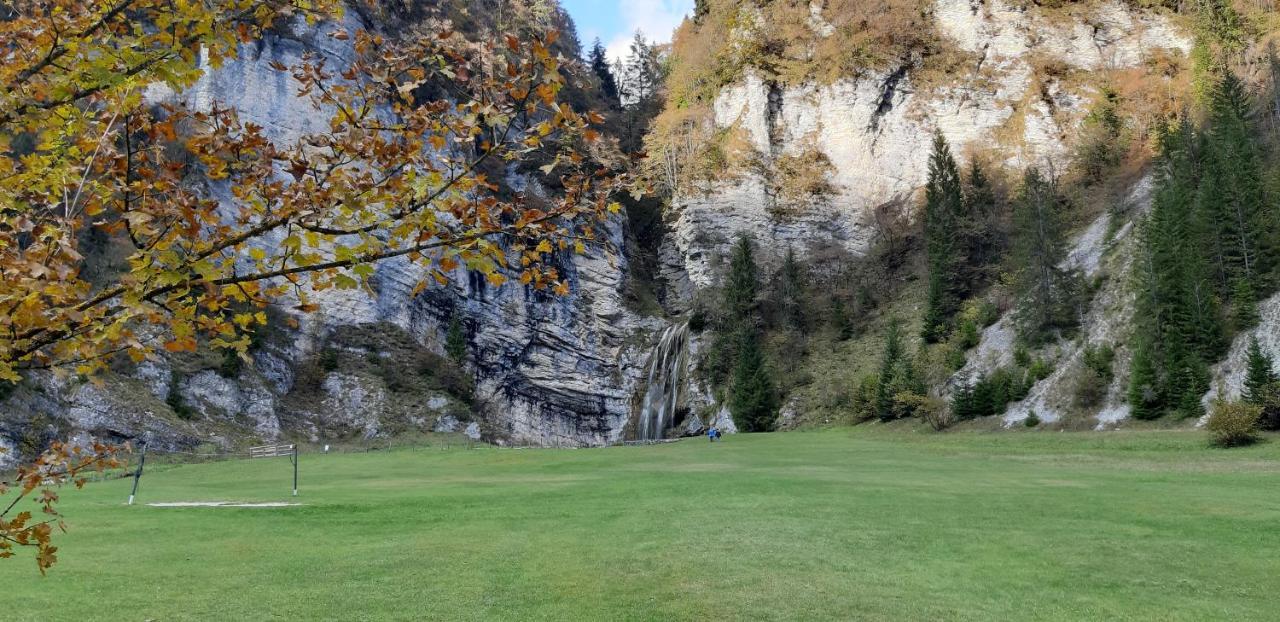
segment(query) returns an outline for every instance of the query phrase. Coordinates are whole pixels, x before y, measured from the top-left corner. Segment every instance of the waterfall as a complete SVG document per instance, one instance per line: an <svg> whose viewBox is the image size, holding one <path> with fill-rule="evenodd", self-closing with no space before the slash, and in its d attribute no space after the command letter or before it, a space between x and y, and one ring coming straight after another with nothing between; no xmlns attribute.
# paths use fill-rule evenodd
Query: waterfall
<svg viewBox="0 0 1280 622"><path fill-rule="evenodd" d="M689 332L687 322L670 326L662 332L649 357L647 383L635 428L636 440L657 440L662 438L667 428L677 422L672 421L677 408L688 362L688 340Z"/></svg>

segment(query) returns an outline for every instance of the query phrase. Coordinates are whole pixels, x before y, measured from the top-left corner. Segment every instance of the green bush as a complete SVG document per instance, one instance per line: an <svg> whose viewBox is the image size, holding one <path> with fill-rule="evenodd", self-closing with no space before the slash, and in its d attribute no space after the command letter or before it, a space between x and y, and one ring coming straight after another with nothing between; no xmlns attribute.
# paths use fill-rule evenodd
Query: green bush
<svg viewBox="0 0 1280 622"><path fill-rule="evenodd" d="M321 369L327 372L331 372L337 370L339 366L339 357L338 352L335 348L329 347L324 347L319 354L319 362Z"/></svg>
<svg viewBox="0 0 1280 622"><path fill-rule="evenodd" d="M1263 409L1259 422L1259 428L1266 430L1275 431L1280 430L1280 381L1266 383L1258 392L1259 405Z"/></svg>
<svg viewBox="0 0 1280 622"><path fill-rule="evenodd" d="M1261 406L1238 401L1230 402L1222 400L1215 402L1205 428L1209 433L1213 444L1222 447L1232 447L1250 444L1257 440L1258 423L1263 411Z"/></svg>
<svg viewBox="0 0 1280 622"><path fill-rule="evenodd" d="M188 405L185 402L181 395L179 387L183 377L176 371L172 371L168 390L165 401L170 408L177 417L183 420L190 420L195 418L197 413Z"/></svg>
<svg viewBox="0 0 1280 622"><path fill-rule="evenodd" d="M1106 382L1110 382L1113 376L1112 370L1115 357L1114 348L1108 344L1104 344L1097 346L1086 346L1083 352L1083 361L1085 366Z"/></svg>
<svg viewBox="0 0 1280 622"><path fill-rule="evenodd" d="M1031 411L1027 417L1024 421L1024 425L1029 428L1038 426L1042 422L1035 411Z"/></svg>
<svg viewBox="0 0 1280 622"><path fill-rule="evenodd" d="M979 305L977 311L977 321L982 328L988 327L996 323L999 319L999 308L991 301L984 300Z"/></svg>
<svg viewBox="0 0 1280 622"><path fill-rule="evenodd" d="M1053 373L1053 364L1042 358L1037 358L1027 369L1027 375L1033 379L1032 384L1046 378Z"/></svg>
<svg viewBox="0 0 1280 622"><path fill-rule="evenodd" d="M879 383L879 377L873 374L867 374L862 377L849 398L854 422L861 422L869 420L877 416L877 407L876 403Z"/></svg>
<svg viewBox="0 0 1280 622"><path fill-rule="evenodd" d="M1076 374L1072 391L1075 405L1082 409L1088 409L1096 407L1101 404L1107 393L1109 385L1109 379L1104 378L1098 374L1097 370L1087 367Z"/></svg>
<svg viewBox="0 0 1280 622"><path fill-rule="evenodd" d="M1030 366L1031 362L1030 353L1024 345L1018 344L1014 350L1014 361L1017 366L1024 368Z"/></svg>
<svg viewBox="0 0 1280 622"><path fill-rule="evenodd" d="M964 350L960 348L947 345L945 351L945 362L948 369L953 372L958 371L964 367L967 361L966 354Z"/></svg>
<svg viewBox="0 0 1280 622"><path fill-rule="evenodd" d="M701 333L707 328L708 320L706 311L699 305L694 307L689 317L688 324L689 330L694 333Z"/></svg>
<svg viewBox="0 0 1280 622"><path fill-rule="evenodd" d="M940 431L952 425L952 416L950 411L942 401L926 395L905 392L895 395L895 409L899 411L901 417L916 416L929 425L936 431Z"/></svg>
<svg viewBox="0 0 1280 622"><path fill-rule="evenodd" d="M977 346L980 340L979 328L976 321L965 319L960 324L957 331L957 343L962 350L967 350Z"/></svg>
<svg viewBox="0 0 1280 622"><path fill-rule="evenodd" d="M220 377L231 379L238 377L243 368L243 361L236 350L232 349L222 350L222 358L216 371Z"/></svg>

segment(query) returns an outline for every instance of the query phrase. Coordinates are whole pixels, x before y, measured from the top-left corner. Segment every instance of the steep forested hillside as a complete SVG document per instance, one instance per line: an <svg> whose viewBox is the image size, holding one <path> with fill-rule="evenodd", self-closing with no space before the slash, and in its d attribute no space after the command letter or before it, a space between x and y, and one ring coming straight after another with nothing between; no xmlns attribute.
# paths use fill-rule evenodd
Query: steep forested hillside
<svg viewBox="0 0 1280 622"><path fill-rule="evenodd" d="M1276 15L1251 3L988 2L707 2L678 32L669 57L665 107L646 140L671 197L663 276L672 308L704 331L695 341L698 377L709 392L734 404L736 394L757 395L763 381L782 414L756 427L919 417L938 428L999 415L1002 424L1107 427L1134 419L1195 420L1212 405L1212 395L1239 396L1247 345L1256 333L1255 362L1276 355L1271 247L1275 246L1277 104ZM763 346L767 382L749 373ZM754 260L743 266L745 247L754 248Z"/></svg>

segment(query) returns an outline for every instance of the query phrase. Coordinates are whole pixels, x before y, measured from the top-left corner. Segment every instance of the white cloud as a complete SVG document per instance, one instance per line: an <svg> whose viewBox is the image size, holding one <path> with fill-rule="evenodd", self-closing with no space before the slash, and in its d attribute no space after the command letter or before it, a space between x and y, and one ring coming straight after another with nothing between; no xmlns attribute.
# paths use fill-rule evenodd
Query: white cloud
<svg viewBox="0 0 1280 622"><path fill-rule="evenodd" d="M607 43L607 51L610 59L624 58L628 55L630 44L637 30L643 33L645 39L664 43L670 41L673 32L694 8L694 0L617 0L619 13L625 26L625 30Z"/></svg>

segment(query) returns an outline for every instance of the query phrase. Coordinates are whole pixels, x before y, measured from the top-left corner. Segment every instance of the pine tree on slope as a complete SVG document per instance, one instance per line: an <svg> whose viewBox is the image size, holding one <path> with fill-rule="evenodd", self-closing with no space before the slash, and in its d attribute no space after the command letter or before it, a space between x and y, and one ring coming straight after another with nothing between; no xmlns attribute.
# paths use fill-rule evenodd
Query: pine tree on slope
<svg viewBox="0 0 1280 622"><path fill-rule="evenodd" d="M1155 418L1174 408L1191 417L1200 411L1199 398L1208 387L1207 361L1217 358L1224 343L1213 273L1214 237L1194 198L1199 178L1199 139L1185 120L1162 135L1157 168L1156 189L1151 213L1141 230L1143 246L1141 251L1138 314L1147 320L1139 324L1129 402L1138 418Z"/></svg>
<svg viewBox="0 0 1280 622"><path fill-rule="evenodd" d="M745 235L740 235L732 248L729 272L724 291L725 311L734 330L753 319L756 308L758 291L758 272L754 257L754 250L751 238Z"/></svg>
<svg viewBox="0 0 1280 622"><path fill-rule="evenodd" d="M446 343L445 350L450 359L455 363L460 365L465 362L467 351L467 343L461 320L457 312L455 312L450 319L446 335Z"/></svg>
<svg viewBox="0 0 1280 622"><path fill-rule="evenodd" d="M996 195L992 184L978 160L974 159L970 164L964 191L964 217L960 223L961 237L965 246L961 254L964 271L964 279L970 291L974 291L989 280L991 267L996 264L1002 243L1002 228L999 218Z"/></svg>
<svg viewBox="0 0 1280 622"><path fill-rule="evenodd" d="M1244 278L1255 288L1271 266L1271 249L1267 248L1268 213L1261 171L1261 162L1250 121L1251 103L1242 82L1231 72L1227 72L1213 93L1204 159L1204 175L1200 195L1203 209L1219 223L1216 232L1222 252L1222 280L1219 284L1224 295L1229 295L1235 279Z"/></svg>
<svg viewBox="0 0 1280 622"><path fill-rule="evenodd" d="M885 343L878 380L875 402L876 413L879 418L886 421L893 418L894 391L898 384L898 376L904 354L899 321L893 318L886 333Z"/></svg>
<svg viewBox="0 0 1280 622"><path fill-rule="evenodd" d="M940 132L935 134L929 168L924 217L924 233L929 273L926 306L921 338L930 343L941 341L950 332L950 324L964 294L961 257L962 243L958 238L961 216L964 210L964 193L959 170L944 136Z"/></svg>
<svg viewBox="0 0 1280 622"><path fill-rule="evenodd" d="M1046 178L1034 167L1026 172L1021 193L1014 212L1016 264L1019 268L1017 282L1021 300L1016 316L1020 338L1032 345L1043 343L1061 331L1074 328L1078 322L1079 275L1061 267L1066 257L1067 249L1062 213L1066 204L1054 180Z"/></svg>
<svg viewBox="0 0 1280 622"><path fill-rule="evenodd" d="M1251 340L1247 356L1247 368L1242 397L1247 402L1259 405L1265 405L1268 387L1279 380L1275 372L1272 359L1262 350L1256 337Z"/></svg>
<svg viewBox="0 0 1280 622"><path fill-rule="evenodd" d="M753 327L744 326L739 330L737 346L737 359L733 374L730 401L730 409L736 425L741 429L748 432L759 432L772 430L776 419L777 407L776 394L758 342L758 335Z"/></svg>
<svg viewBox="0 0 1280 622"><path fill-rule="evenodd" d="M788 247L783 263L778 271L775 286L776 302L781 322L784 326L803 334L806 330L806 315L804 311L804 290L806 277L804 268L796 256L793 249Z"/></svg>

